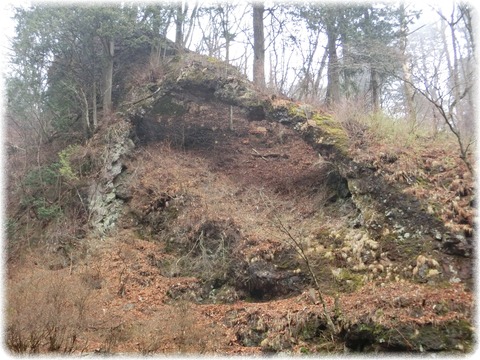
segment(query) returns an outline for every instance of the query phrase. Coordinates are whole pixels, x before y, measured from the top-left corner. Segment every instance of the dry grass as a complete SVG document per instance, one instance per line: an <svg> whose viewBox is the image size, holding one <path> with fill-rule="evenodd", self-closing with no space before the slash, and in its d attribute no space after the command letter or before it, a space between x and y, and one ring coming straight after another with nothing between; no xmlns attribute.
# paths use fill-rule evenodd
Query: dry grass
<svg viewBox="0 0 480 360"><path fill-rule="evenodd" d="M419 126L414 126L404 119L398 118L392 118L381 112L376 113L372 113L366 110L361 102L346 101L338 105L333 111L334 116L342 125L348 133L352 150L374 147L383 144L395 144L397 150L416 146L419 142L419 138L423 138L429 136L429 129Z"/></svg>
<svg viewBox="0 0 480 360"><path fill-rule="evenodd" d="M159 193L161 188L166 193L190 193L193 197L198 198L196 203L205 207L212 212L222 213L233 213L226 211L233 208L245 210L238 213L247 213L251 210L256 213L261 213L265 208L264 202L259 196L259 192L263 192L274 201L276 206L287 208L292 205L293 201L288 201L271 191L267 186L250 185L244 185L236 179L219 172L212 171L209 163L206 159L189 154L176 151L167 146L152 145L146 149L136 162L143 162L138 168L143 172L135 172L136 176L141 177L141 184L145 187L149 186ZM244 177L248 177L247 172Z"/></svg>
<svg viewBox="0 0 480 360"><path fill-rule="evenodd" d="M189 153L173 149L166 144L147 145L136 155L135 160L129 167L132 171L131 185L133 196L129 205L144 230L146 225L150 227L150 232L141 232L144 238L166 244L166 250L175 255L172 259L162 261L161 270L164 276L194 276L208 282L223 283L227 280L241 283L239 265L259 260L280 262L282 267L290 268L298 265L298 261L276 220L278 215L302 243L312 240L308 235L317 231L327 222L324 206L331 192L325 184L325 180L332 169L329 163L319 161L309 166L318 170L302 179L302 186L315 183L315 187L296 197L274 192L267 184L263 187L256 184L247 185L224 173L212 171L207 159L193 156ZM335 227L343 225L338 221L329 220L328 224ZM158 209L159 200L172 199ZM293 188L299 183L292 183ZM332 281L331 276L325 280Z"/></svg>
<svg viewBox="0 0 480 360"><path fill-rule="evenodd" d="M7 349L15 353L27 353L50 352L69 353L80 350L86 345L79 342L79 336L88 324L87 319L90 303L90 291L74 277L58 272L37 271L18 282L8 284L6 318L7 327L6 336Z"/></svg>
<svg viewBox="0 0 480 360"><path fill-rule="evenodd" d="M175 306L171 306L160 313L156 314L146 321L137 323L133 326L131 340L135 343L138 350L143 355L159 353L180 354L191 354L195 353L199 354L212 353L219 351L224 345L217 325L211 323L205 328L189 303L185 301L179 301Z"/></svg>
<svg viewBox="0 0 480 360"><path fill-rule="evenodd" d="M152 145L145 149L141 155L136 159L136 167L132 184L134 195L131 208L143 210L147 199L153 202L164 193L176 198L169 206L188 207L188 211L180 211L173 225L178 231L183 231L176 237L181 237L210 220L215 220L236 223L244 235L253 234L267 238L275 238L278 233L271 224L269 213L272 207L278 210L286 208L292 210L293 202L281 200L279 196L266 189L261 189L254 187L240 187L230 178L222 174L210 172L208 164L203 158L193 158L188 154L174 151L167 147ZM267 194L272 204L266 204L259 193Z"/></svg>

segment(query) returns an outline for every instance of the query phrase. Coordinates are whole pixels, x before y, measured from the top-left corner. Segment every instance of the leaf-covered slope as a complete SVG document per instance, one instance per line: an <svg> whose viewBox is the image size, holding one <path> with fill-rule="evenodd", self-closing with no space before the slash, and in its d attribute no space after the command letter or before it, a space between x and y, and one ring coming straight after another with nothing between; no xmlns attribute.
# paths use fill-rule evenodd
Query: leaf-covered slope
<svg viewBox="0 0 480 360"><path fill-rule="evenodd" d="M109 123L104 123L85 148L99 157L99 172L92 176L88 201L90 231L84 240L88 252L59 272L84 280L93 295L92 325L80 337L91 340L91 349L119 352L215 352L225 354L273 352L301 353L357 351L470 351L472 344L472 295L467 286L472 279L471 238L451 228L431 212L423 199L408 191L408 184L392 181L388 175L404 158L384 157L374 162L356 152L349 134L333 115L292 100L263 94L235 70L218 61L191 54L172 58L155 71L155 81L141 82L130 79L119 110ZM331 336L308 269L291 244L291 236L300 243L320 284L328 310L340 330ZM25 273L12 271L11 284Z"/></svg>

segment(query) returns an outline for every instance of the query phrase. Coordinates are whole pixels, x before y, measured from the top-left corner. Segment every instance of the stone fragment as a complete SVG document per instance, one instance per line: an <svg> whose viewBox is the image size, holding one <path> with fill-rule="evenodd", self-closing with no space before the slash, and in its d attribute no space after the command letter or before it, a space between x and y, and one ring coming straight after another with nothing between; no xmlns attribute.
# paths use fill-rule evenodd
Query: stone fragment
<svg viewBox="0 0 480 360"><path fill-rule="evenodd" d="M429 269L426 276L428 278L434 277L440 274L440 272L436 269Z"/></svg>

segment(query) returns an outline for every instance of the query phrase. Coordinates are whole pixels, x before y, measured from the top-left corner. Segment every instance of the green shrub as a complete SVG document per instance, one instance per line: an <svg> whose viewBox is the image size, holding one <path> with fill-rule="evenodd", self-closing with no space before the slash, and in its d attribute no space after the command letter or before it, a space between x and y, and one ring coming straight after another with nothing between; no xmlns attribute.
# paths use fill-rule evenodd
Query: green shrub
<svg viewBox="0 0 480 360"><path fill-rule="evenodd" d="M54 185L58 182L59 172L58 173L59 166L58 162L53 164L41 167L31 170L27 173L23 182L24 186L33 190L43 187L43 186Z"/></svg>
<svg viewBox="0 0 480 360"><path fill-rule="evenodd" d="M71 157L77 149L77 145L69 145L66 149L62 150L59 154L59 167L58 171L61 176L68 181L77 180L78 177L72 167L71 161Z"/></svg>
<svg viewBox="0 0 480 360"><path fill-rule="evenodd" d="M49 221L57 218L63 214L62 206L58 201L58 197L61 192L61 186L67 181L74 181L79 179L77 173L72 165L71 158L77 150L77 145L71 145L58 153L59 160L57 162L39 167L29 171L26 175L23 181L23 187L24 193L19 203L26 208L32 206L39 220L45 221Z"/></svg>
<svg viewBox="0 0 480 360"><path fill-rule="evenodd" d="M45 220L47 221L52 220L58 217L63 213L61 207L57 204L48 204L48 203L45 198L38 198L33 201L33 204L37 215L40 220Z"/></svg>

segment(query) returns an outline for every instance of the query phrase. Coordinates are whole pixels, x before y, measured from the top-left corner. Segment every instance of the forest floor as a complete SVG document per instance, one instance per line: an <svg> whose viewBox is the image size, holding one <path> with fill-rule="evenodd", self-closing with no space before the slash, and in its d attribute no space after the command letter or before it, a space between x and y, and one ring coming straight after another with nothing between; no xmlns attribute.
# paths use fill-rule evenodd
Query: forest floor
<svg viewBox="0 0 480 360"><path fill-rule="evenodd" d="M23 258L20 264L9 263L8 284L18 284L42 274L53 279L63 279L74 276L91 291L88 300L90 324L87 332L80 334L78 343L84 344L83 352L146 353L150 352L173 353L265 354L265 351L286 351L290 353L343 352L344 342L323 336L309 327L308 322L322 317L322 308L309 286L304 287L295 293L255 299L247 295L241 301L236 293L219 301L216 297L198 300L198 293L205 294L201 279L193 273L186 277L174 265L181 257L166 245L164 228L141 232L130 213L145 214L150 205L163 196L182 200L185 204L177 222L194 228L208 219L225 222L241 229L241 255L251 260L254 256L275 257L279 248L288 248L288 240L271 218L272 207L296 234L318 232L344 226L351 211L348 204L325 203L322 179L323 164L316 152L291 129L264 121L250 122L238 115L234 117L234 132L228 129L228 108L214 105L203 114L185 120L187 136L178 143L176 127L170 132L162 132L163 139L150 139L139 146L127 163L131 175L129 185L132 196L122 229L101 241L89 239L87 255L73 267L57 268L54 259L40 261L37 254ZM328 271L318 271L325 289L325 300L328 310L340 309L344 326L368 319L376 324L397 329L398 335L404 337L402 328L410 324L441 326L452 321L471 321L474 294L462 284L419 283L411 279L375 279L346 292ZM453 166L434 177L422 190L426 193L431 189L435 194L439 182L451 182ZM424 158L443 163L445 151L430 149L430 155ZM188 135L188 126L205 128L205 135L197 131ZM416 172L423 169L415 163ZM458 351L464 350L459 340ZM335 294L339 299L334 307ZM199 257L188 261L202 261Z"/></svg>
<svg viewBox="0 0 480 360"><path fill-rule="evenodd" d="M56 318L81 304L84 330L75 335L75 353L83 353L263 355L274 352L283 354L340 353L347 351L472 351L474 301L472 259L464 254L447 254L439 250L434 235L415 238L396 223L386 221L399 209L404 209L408 219L403 221L414 230L438 227L438 222L444 223L447 230L471 236L473 229L473 210L469 203L473 192L473 179L455 153L455 142L442 143L434 139L419 139L409 145L363 137L351 139L350 154L358 164L375 172L386 186L369 185L382 206L374 207L369 199L361 210L355 196L342 198L332 197L332 189L325 184L336 167L320 156L294 129L275 122L249 120L239 107L233 107L233 130L229 124L231 107L213 100L191 109L181 117L167 116L153 117L135 125L135 148L125 161L127 175L123 191L126 204L116 230L104 238L90 234L68 252L69 263L62 252L25 251L21 256L9 258L6 281L9 301L24 306L24 324L35 324L35 315ZM324 311L306 266L295 254L292 238L300 243L320 284L326 307L340 329L336 337L327 332ZM357 255L362 257L362 269L355 261L355 245L361 240L366 244ZM380 208L385 220L368 231ZM42 303L56 305L52 313L40 311Z"/></svg>

